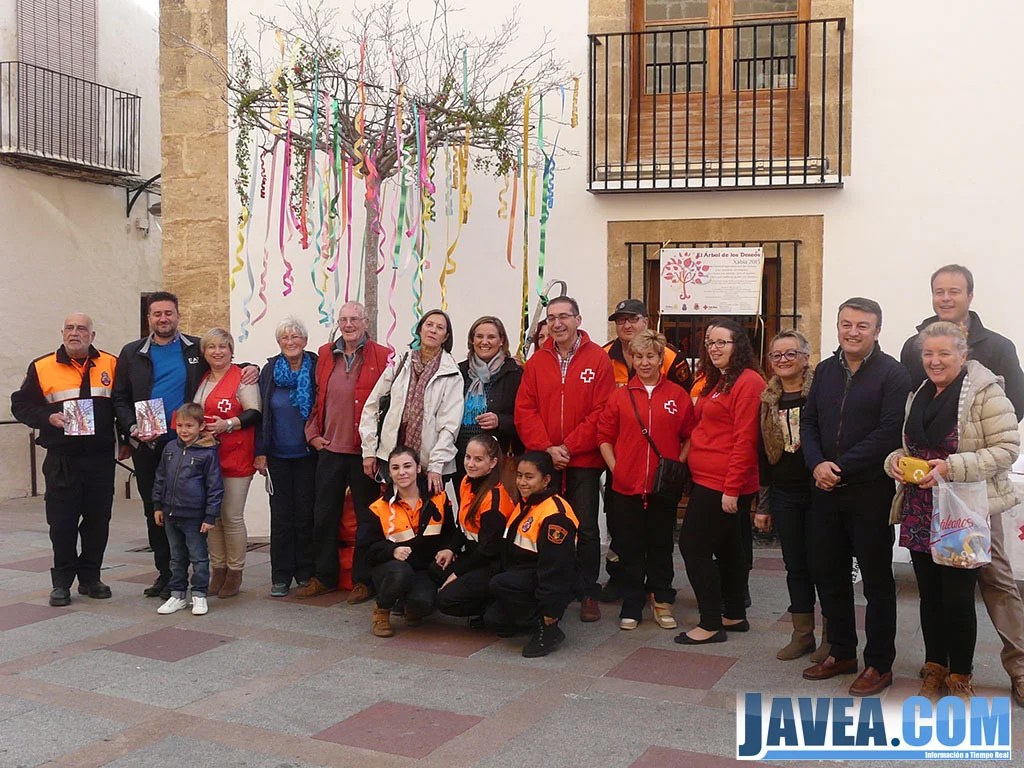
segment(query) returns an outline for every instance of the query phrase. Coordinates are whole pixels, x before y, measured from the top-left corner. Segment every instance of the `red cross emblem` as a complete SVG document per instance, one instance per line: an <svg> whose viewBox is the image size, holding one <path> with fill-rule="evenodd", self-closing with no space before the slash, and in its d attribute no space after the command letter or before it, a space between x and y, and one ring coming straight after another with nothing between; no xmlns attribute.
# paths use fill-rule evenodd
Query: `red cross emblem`
<svg viewBox="0 0 1024 768"><path fill-rule="evenodd" d="M665 410L671 414L676 414L678 409L676 403L674 399L669 399L671 400L666 401L664 405Z"/></svg>
<svg viewBox="0 0 1024 768"><path fill-rule="evenodd" d="M231 409L231 401L227 399L222 399L218 401L216 408L219 412L223 414L228 414Z"/></svg>
<svg viewBox="0 0 1024 768"><path fill-rule="evenodd" d="M591 368L585 368L580 374L580 380L589 385L595 378L595 371Z"/></svg>
<svg viewBox="0 0 1024 768"><path fill-rule="evenodd" d="M1019 539L1023 541L1024 541L1024 526L1021 526L1020 530Z"/></svg>

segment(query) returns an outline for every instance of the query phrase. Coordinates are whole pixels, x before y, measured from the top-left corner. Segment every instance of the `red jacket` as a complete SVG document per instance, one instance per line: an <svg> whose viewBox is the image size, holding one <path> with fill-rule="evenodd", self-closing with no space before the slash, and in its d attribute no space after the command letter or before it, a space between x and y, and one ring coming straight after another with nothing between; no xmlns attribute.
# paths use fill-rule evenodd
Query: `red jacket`
<svg viewBox="0 0 1024 768"><path fill-rule="evenodd" d="M724 394L717 390L702 393L696 403L697 426L692 433L688 463L694 482L730 496L738 496L757 492L759 487L758 461L759 419L760 396L766 385L762 377L753 369L743 371L728 393Z"/></svg>
<svg viewBox="0 0 1024 768"><path fill-rule="evenodd" d="M391 350L367 338L362 351L362 361L355 389L354 414L355 440L359 441L359 424L364 404L386 367ZM306 423L306 434L307 440L323 435L324 427L324 402L328 388L328 383L335 368L337 359L340 354L336 348L337 342L322 345L319 349L315 375L317 390L316 398Z"/></svg>
<svg viewBox="0 0 1024 768"><path fill-rule="evenodd" d="M591 341L586 332L581 332L582 337L579 348L569 364L565 381L562 381L558 357L552 337L527 361L516 400L514 421L519 436L527 450L544 450L564 443L571 456L569 467L604 468L605 464L598 450L597 424L606 401L615 387L614 373L610 359L601 346Z"/></svg>
<svg viewBox="0 0 1024 768"><path fill-rule="evenodd" d="M607 402L599 423L599 442L612 445L615 455L615 468L612 474L612 489L625 495L640 495L652 492L658 458L642 431L630 398L631 392L641 419L663 458L678 460L682 444L689 438L696 424L692 401L685 389L670 380L663 373L649 397L643 384L634 376L627 385L617 388Z"/></svg>

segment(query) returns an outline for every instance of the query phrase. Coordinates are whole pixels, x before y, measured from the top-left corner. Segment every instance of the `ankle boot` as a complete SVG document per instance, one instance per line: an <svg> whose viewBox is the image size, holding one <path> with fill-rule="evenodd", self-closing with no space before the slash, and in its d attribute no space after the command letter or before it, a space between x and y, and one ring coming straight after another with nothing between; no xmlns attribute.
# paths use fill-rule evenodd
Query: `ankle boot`
<svg viewBox="0 0 1024 768"><path fill-rule="evenodd" d="M212 570L207 593L209 598L219 593L224 584L227 572L226 567L215 567Z"/></svg>
<svg viewBox="0 0 1024 768"><path fill-rule="evenodd" d="M972 674L960 674L950 673L946 680L949 694L956 697L969 704L970 700L975 694L973 687Z"/></svg>
<svg viewBox="0 0 1024 768"><path fill-rule="evenodd" d="M375 606L373 610L372 619L372 631L374 636L383 638L392 637L394 633L390 621L390 609Z"/></svg>
<svg viewBox="0 0 1024 768"><path fill-rule="evenodd" d="M810 656L810 660L815 663L821 663L831 655L831 646L827 638L827 628L828 624L827 619L823 618L822 625L821 641L817 648Z"/></svg>
<svg viewBox="0 0 1024 768"><path fill-rule="evenodd" d="M218 592L218 598L225 598L232 597L238 594L242 579L242 570L227 569L223 585Z"/></svg>
<svg viewBox="0 0 1024 768"><path fill-rule="evenodd" d="M793 630L790 642L776 653L776 657L781 660L793 660L801 657L810 652L814 651L816 645L814 635L815 621L813 613L791 615Z"/></svg>
<svg viewBox="0 0 1024 768"><path fill-rule="evenodd" d="M934 704L940 700L946 687L949 674L949 669L935 662L927 662L924 667L923 681L918 695L927 698Z"/></svg>

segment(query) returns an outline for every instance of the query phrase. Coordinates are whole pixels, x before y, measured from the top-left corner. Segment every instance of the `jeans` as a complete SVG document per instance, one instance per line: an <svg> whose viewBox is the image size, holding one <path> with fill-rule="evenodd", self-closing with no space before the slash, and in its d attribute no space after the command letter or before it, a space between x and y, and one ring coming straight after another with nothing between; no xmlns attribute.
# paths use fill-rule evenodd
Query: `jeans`
<svg viewBox="0 0 1024 768"><path fill-rule="evenodd" d="M737 513L727 513L722 510L722 492L694 483L679 537L679 547L684 560L687 575L695 594L700 612L699 627L709 631L722 630L722 607L724 602L726 619L739 620L746 618L745 599L749 572L744 550L742 526L749 528L749 513L755 494L739 496Z"/></svg>
<svg viewBox="0 0 1024 768"><path fill-rule="evenodd" d="M312 574L313 564L312 559L314 492L317 458L315 454L304 457L285 459L267 455L267 464L274 491L270 498L270 531L271 582L275 584L284 583L290 585L293 578L299 582L308 581Z"/></svg>
<svg viewBox="0 0 1024 768"><path fill-rule="evenodd" d="M210 568L206 534L199 532L204 518L180 518L165 514L165 530L170 552L171 579L168 585L173 596L183 599L188 585L188 566L192 563L192 595L205 597L209 586Z"/></svg>
<svg viewBox="0 0 1024 768"><path fill-rule="evenodd" d="M580 565L584 591L583 596L595 599L599 598L601 589L598 582L601 562L601 546L598 516L600 499L600 476L604 470L597 468L568 467L561 472L556 471L551 482L551 487L568 501L579 521L577 540L577 558Z"/></svg>
<svg viewBox="0 0 1024 768"><path fill-rule="evenodd" d="M895 645L897 600L892 565L893 526L889 524L890 505L895 492L891 479L883 477L876 480L839 487L829 492L812 488L811 540L810 559L812 577L818 589L823 614L828 620L828 636L833 656L838 662L857 658L857 642L852 575L852 557L857 557L863 581L863 590L867 603L865 627L867 640L863 654L865 666L874 667L881 675L890 671L896 655Z"/></svg>
<svg viewBox="0 0 1024 768"><path fill-rule="evenodd" d="M374 523L374 516L368 507L381 496L380 484L364 474L361 455L333 453L325 449L318 454L315 481L315 498L313 521L314 574L321 583L332 589L337 588L340 574L338 550L338 533L347 491L351 491L357 522L356 544L353 555L352 584L372 585L371 574L366 560L365 531Z"/></svg>
<svg viewBox="0 0 1024 768"><path fill-rule="evenodd" d="M980 569L962 569L935 564L929 552L910 551L919 591L921 627L924 638L927 662L933 662L949 668L950 672L957 674L971 674L977 637L977 619L975 607L975 592Z"/></svg>
<svg viewBox="0 0 1024 768"><path fill-rule="evenodd" d="M137 485L143 504L147 525L148 543L153 552L154 564L162 579L170 579L170 554L167 535L163 529L154 522L154 509L152 494L156 473L163 451L173 434L164 436L150 444L140 444L131 448L133 466L136 476Z"/></svg>
<svg viewBox="0 0 1024 768"><path fill-rule="evenodd" d="M46 481L45 510L54 559L51 574L52 586L69 589L77 576L80 585L87 586L98 582L108 537L114 490L114 475L115 465L113 455L71 456L49 451L43 461L42 470ZM81 554L78 547L81 538Z"/></svg>
<svg viewBox="0 0 1024 768"><path fill-rule="evenodd" d="M405 561L391 560L372 568L372 580L377 593L376 602L378 608L390 609L400 599L404 599L406 611L416 617L423 617L432 613L436 605L438 585L428 570L416 571Z"/></svg>
<svg viewBox="0 0 1024 768"><path fill-rule="evenodd" d="M813 614L816 599L814 582L811 577L809 562L811 502L811 490L809 485L783 488L773 485L769 488L771 513L774 526L779 535L787 576L787 584L790 602L788 610L792 614Z"/></svg>
<svg viewBox="0 0 1024 768"><path fill-rule="evenodd" d="M641 619L647 594L652 593L658 603L674 603L675 591L672 587L674 572L672 559L674 546L673 537L677 505L652 494L646 497L646 504L643 496L627 496L613 491L609 499L609 527L615 522L615 544L620 563L616 575L623 599L619 618Z"/></svg>

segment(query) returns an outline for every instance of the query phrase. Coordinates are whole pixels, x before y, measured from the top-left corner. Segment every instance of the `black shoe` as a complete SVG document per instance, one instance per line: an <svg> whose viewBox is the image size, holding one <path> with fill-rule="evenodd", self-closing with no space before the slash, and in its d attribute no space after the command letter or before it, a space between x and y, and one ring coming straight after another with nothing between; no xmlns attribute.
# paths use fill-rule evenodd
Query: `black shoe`
<svg viewBox="0 0 1024 768"><path fill-rule="evenodd" d="M685 632L681 633L674 638L675 643L685 645L699 645L726 642L728 638L724 631L720 630L713 635L704 640L696 640L688 636Z"/></svg>
<svg viewBox="0 0 1024 768"><path fill-rule="evenodd" d="M53 607L59 607L68 606L71 601L71 594L69 588L59 587L54 587L51 592L49 598L49 605Z"/></svg>
<svg viewBox="0 0 1024 768"><path fill-rule="evenodd" d="M728 632L748 632L750 629L750 625L748 620L744 619L738 623L730 625L723 622L723 629Z"/></svg>
<svg viewBox="0 0 1024 768"><path fill-rule="evenodd" d="M108 599L112 597L112 593L110 587L99 580L86 585L79 581L78 588L78 593L89 597L93 599Z"/></svg>
<svg viewBox="0 0 1024 768"><path fill-rule="evenodd" d="M166 600L171 597L171 589L169 586L165 586L161 591L159 595L159 599Z"/></svg>
<svg viewBox="0 0 1024 768"><path fill-rule="evenodd" d="M169 598L169 592L168 585L170 577L165 577L161 575L157 577L152 586L145 589L143 594L147 597L160 597L165 600ZM168 592L166 596L164 596L164 591Z"/></svg>
<svg viewBox="0 0 1024 768"><path fill-rule="evenodd" d="M565 639L564 633L559 627L557 622L549 625L542 618L539 623L538 631L522 650L522 656L528 658L544 657L558 648Z"/></svg>

